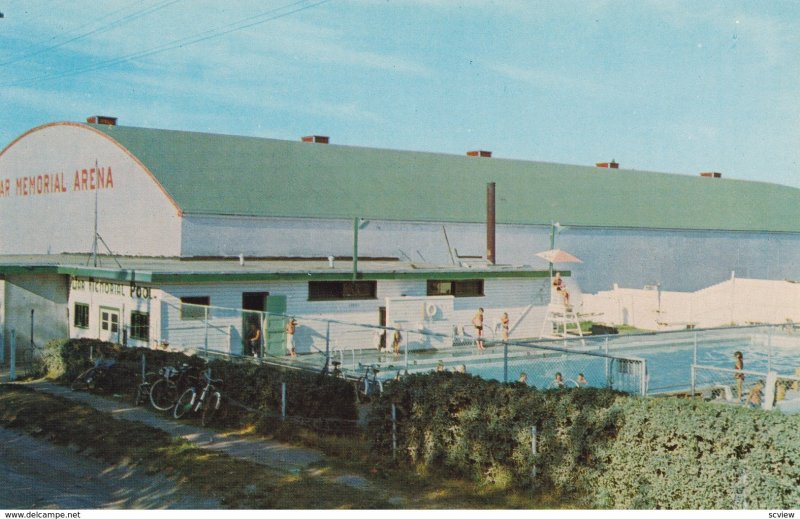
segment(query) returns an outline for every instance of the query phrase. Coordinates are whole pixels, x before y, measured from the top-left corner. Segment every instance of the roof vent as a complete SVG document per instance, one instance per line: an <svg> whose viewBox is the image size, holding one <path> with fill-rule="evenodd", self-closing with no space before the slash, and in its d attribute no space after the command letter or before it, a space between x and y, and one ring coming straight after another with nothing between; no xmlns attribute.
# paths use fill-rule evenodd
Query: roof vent
<svg viewBox="0 0 800 519"><path fill-rule="evenodd" d="M117 117L103 116L98 115L96 116L91 116L86 119L87 123L92 124L100 124L104 125L117 126Z"/></svg>
<svg viewBox="0 0 800 519"><path fill-rule="evenodd" d="M595 164L595 166L599 168L603 168L618 169L619 167L619 162L618 164L613 158L611 162L600 162Z"/></svg>
<svg viewBox="0 0 800 519"><path fill-rule="evenodd" d="M469 151L465 154L470 157L484 157L488 158L492 157L492 153L491 151L481 150L472 150L474 151Z"/></svg>
<svg viewBox="0 0 800 519"><path fill-rule="evenodd" d="M329 144L329 136L314 135L309 136L305 136L301 138L302 142L312 143L325 144Z"/></svg>
<svg viewBox="0 0 800 519"><path fill-rule="evenodd" d="M719 172L701 172L700 175L702 177L717 178L721 178L722 174Z"/></svg>

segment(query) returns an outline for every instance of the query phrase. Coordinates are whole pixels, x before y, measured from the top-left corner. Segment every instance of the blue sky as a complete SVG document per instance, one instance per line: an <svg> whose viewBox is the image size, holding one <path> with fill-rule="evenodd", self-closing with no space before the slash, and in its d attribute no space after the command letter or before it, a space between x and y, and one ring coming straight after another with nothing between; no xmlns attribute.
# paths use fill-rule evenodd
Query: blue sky
<svg viewBox="0 0 800 519"><path fill-rule="evenodd" d="M0 148L35 125L64 120L81 121L93 114L117 116L124 125L248 135L293 140L308 134L330 135L333 144L462 154L471 149L491 150L496 157L587 165L614 159L626 168L696 175L700 171L721 171L724 177L771 182L800 187L800 3L793 1L754 1L556 0L342 0L274 1L124 0L97 2L66 0L0 2L0 100Z"/></svg>

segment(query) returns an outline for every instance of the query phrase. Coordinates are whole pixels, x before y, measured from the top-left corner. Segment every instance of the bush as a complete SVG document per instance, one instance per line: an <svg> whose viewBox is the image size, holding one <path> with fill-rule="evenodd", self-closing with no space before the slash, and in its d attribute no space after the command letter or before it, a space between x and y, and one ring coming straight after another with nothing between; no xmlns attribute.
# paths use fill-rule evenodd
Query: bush
<svg viewBox="0 0 800 519"><path fill-rule="evenodd" d="M113 392L131 394L140 381L142 355L145 356L147 371L157 371L160 367L168 365L175 366L186 363L198 371L210 367L214 378L223 379L223 395L232 405L227 406L227 420L231 423L253 419L266 413L280 413L281 384L285 382L287 386L287 414L315 419L338 419L353 420L357 417L354 387L343 380L307 371L289 369L273 366L215 360L208 363L199 356L188 356L182 353L140 348L129 348L92 339L75 339L67 341L54 341L45 348L44 361L52 378L67 383L94 364L92 360L99 357L116 359Z"/></svg>
<svg viewBox="0 0 800 519"><path fill-rule="evenodd" d="M618 395L610 391L592 389L537 391L521 384L504 384L464 374L446 372L410 376L386 385L384 396L373 408L369 418L369 434L376 449L388 453L391 448L390 406L393 401L397 405L399 458L426 470L439 470L469 478L479 483L501 487L547 486L562 494L579 495L583 489L576 483L584 479L584 473L598 470L594 448L609 438L615 424L611 407ZM538 436L537 455L533 454L531 444L534 425ZM534 479L534 466L538 474Z"/></svg>
<svg viewBox="0 0 800 519"><path fill-rule="evenodd" d="M586 388L538 391L520 384L504 384L457 373L414 375L387 384L384 397L373 406L368 423L373 448L388 455L392 447L391 402L397 406L398 460L428 471L444 471L491 486L548 489L582 507L672 509L795 508L800 504L800 417L684 399L631 397L610 391ZM536 426L538 441L537 455L531 453L532 426Z"/></svg>
<svg viewBox="0 0 800 519"><path fill-rule="evenodd" d="M797 508L800 503L800 417L676 398L652 399L627 398L617 403L626 420L615 439L600 455L606 459L607 470L597 479L597 505L619 508L710 509L759 508Z"/></svg>

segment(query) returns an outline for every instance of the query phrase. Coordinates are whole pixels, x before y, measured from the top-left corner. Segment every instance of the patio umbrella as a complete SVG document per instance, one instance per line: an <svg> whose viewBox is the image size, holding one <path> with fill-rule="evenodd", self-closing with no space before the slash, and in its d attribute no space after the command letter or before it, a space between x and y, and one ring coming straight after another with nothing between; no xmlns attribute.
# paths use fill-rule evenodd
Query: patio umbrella
<svg viewBox="0 0 800 519"><path fill-rule="evenodd" d="M549 250L537 253L535 255L551 263L583 263L580 259L565 251L558 249Z"/></svg>

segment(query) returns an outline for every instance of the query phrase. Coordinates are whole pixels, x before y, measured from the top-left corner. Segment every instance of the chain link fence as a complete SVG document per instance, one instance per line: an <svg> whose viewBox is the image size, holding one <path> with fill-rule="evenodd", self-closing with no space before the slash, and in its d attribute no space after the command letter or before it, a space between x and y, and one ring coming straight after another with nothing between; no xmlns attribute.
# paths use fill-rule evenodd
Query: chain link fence
<svg viewBox="0 0 800 519"><path fill-rule="evenodd" d="M219 356L238 357L320 371L339 371L347 378L356 379L377 371L380 379L385 380L410 374L436 370L464 371L484 378L510 382L519 381L538 388L565 387L605 387L636 394L647 394L647 367L644 359L628 355L612 355L587 339L500 341L500 331L487 326L481 338L472 329L455 326L447 327L449 334L426 329L424 323L398 323L395 327L349 323L331 319L168 302L162 302L161 335L155 342L181 350L193 350L208 357ZM297 324L292 338L287 335L287 325L293 319Z"/></svg>
<svg viewBox="0 0 800 519"><path fill-rule="evenodd" d="M427 323L393 322L394 326L359 324L311 315L294 315L168 302L162 302L160 341L180 350L194 350L209 356L238 357L320 371L339 370L345 377L355 379L377 369L382 380L433 370L465 371L485 378L508 382L523 381L538 388L565 387L604 387L635 394L689 393L692 387L693 365L714 368L733 368L733 352L744 352L745 368L762 375L774 370L783 376L791 376L800 365L800 332L793 326L758 326L637 334L572 337L557 339L522 339L500 340L500 330L487 325L480 340L474 327ZM295 334L287 335L287 323L295 319Z"/></svg>

